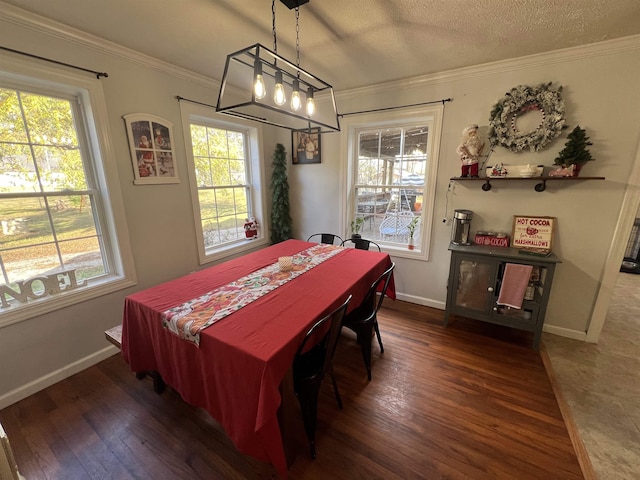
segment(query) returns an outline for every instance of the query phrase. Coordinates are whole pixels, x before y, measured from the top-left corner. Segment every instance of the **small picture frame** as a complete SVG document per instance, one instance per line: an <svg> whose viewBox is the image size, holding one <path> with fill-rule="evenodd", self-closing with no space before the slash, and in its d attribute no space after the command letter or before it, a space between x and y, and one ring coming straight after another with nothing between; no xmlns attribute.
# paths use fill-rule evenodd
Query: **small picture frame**
<svg viewBox="0 0 640 480"><path fill-rule="evenodd" d="M515 215L513 224L512 247L551 251L553 242L553 238L556 218L547 216L538 217L534 216L523 216Z"/></svg>
<svg viewBox="0 0 640 480"><path fill-rule="evenodd" d="M124 116L130 149L134 176L134 184L138 185L149 184L160 184L179 183L179 180L173 144L172 124L166 120L150 114L129 114Z"/></svg>
<svg viewBox="0 0 640 480"><path fill-rule="evenodd" d="M292 149L293 155L292 162L294 165L301 164L314 164L321 163L321 139L320 128L308 128L310 129L296 130L292 130Z"/></svg>

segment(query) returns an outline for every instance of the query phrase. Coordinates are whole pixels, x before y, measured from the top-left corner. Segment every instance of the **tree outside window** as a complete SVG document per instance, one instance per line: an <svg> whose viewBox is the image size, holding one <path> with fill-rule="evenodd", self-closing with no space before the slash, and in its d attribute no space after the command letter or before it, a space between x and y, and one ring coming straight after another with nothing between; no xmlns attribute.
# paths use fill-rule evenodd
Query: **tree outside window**
<svg viewBox="0 0 640 480"><path fill-rule="evenodd" d="M89 188L75 126L76 120L72 104L69 100L0 88L0 215L3 233L0 237L0 262L4 283L10 286L21 280L74 268L78 280L90 279L105 274L108 268L101 250L102 238L94 211L96 189ZM44 284L34 285L35 293L42 293Z"/></svg>
<svg viewBox="0 0 640 480"><path fill-rule="evenodd" d="M242 132L223 129L203 125L191 124L191 137L202 228L205 248L209 248L245 239L244 222L253 215L250 209L251 201L251 187L249 183L246 155L245 138Z"/></svg>
<svg viewBox="0 0 640 480"><path fill-rule="evenodd" d="M208 107L186 102L180 102L184 135L187 142L187 172L191 188L197 244L200 262L202 264L253 249L268 242L268 234L265 219L265 189L263 185L264 169L260 154L262 148L260 143L261 129L251 122L240 119L224 120ZM245 226L247 219L254 219L258 226L256 235L248 235Z"/></svg>
<svg viewBox="0 0 640 480"><path fill-rule="evenodd" d="M103 197L102 190L106 180L98 145L92 144L85 127L92 124L93 118L85 118L85 105L91 97L76 89L77 93L60 92L59 97L51 87L43 94L36 88L20 88L13 84L3 84L0 71L0 274L0 299L4 308L0 324L29 316L28 312L46 303L50 308L89 298L94 294L66 295L64 300L57 294L77 289L93 291L104 289L104 285L120 283L124 274L117 237L106 224L110 218L104 208L109 199Z"/></svg>

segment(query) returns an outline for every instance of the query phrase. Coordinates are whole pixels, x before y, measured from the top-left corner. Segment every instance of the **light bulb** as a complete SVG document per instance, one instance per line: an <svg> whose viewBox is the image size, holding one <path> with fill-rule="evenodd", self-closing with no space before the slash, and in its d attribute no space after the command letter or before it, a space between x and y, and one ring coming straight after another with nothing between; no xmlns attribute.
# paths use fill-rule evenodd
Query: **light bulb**
<svg viewBox="0 0 640 480"><path fill-rule="evenodd" d="M254 84L254 94L256 99L261 99L265 97L266 93L266 89L262 73L262 65L259 60L256 60L254 64L254 75L255 79Z"/></svg>
<svg viewBox="0 0 640 480"><path fill-rule="evenodd" d="M263 77L262 75L256 75L254 87L254 91L256 99L261 99L265 97L266 95L266 90L264 82Z"/></svg>
<svg viewBox="0 0 640 480"><path fill-rule="evenodd" d="M283 106L286 102L286 97L284 87L282 81L282 71L278 70L275 74L275 83L274 98L274 102L279 106Z"/></svg>
<svg viewBox="0 0 640 480"><path fill-rule="evenodd" d="M293 81L293 89L291 101L291 109L295 111L296 111L300 110L301 106L301 98L299 88L299 82L297 79Z"/></svg>
<svg viewBox="0 0 640 480"><path fill-rule="evenodd" d="M315 102L313 96L313 89L309 88L307 92L306 111L308 116L312 116L315 112Z"/></svg>

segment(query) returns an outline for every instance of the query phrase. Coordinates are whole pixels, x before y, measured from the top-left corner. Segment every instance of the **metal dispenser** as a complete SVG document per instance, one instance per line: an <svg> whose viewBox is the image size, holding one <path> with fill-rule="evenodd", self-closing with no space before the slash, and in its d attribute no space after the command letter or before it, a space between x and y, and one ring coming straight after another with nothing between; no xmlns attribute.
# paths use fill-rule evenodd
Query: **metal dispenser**
<svg viewBox="0 0 640 480"><path fill-rule="evenodd" d="M458 245L471 245L471 242L469 238L471 220L473 215L473 212L469 210L454 210L453 221L451 240L451 243Z"/></svg>

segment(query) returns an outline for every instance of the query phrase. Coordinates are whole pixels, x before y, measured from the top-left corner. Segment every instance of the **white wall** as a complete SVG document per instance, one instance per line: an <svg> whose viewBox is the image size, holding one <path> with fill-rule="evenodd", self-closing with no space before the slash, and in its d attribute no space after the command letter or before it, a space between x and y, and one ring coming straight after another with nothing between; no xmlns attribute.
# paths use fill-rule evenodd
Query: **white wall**
<svg viewBox="0 0 640 480"><path fill-rule="evenodd" d="M546 323L580 333L586 329L638 141L640 93L636 83L640 77L639 38L593 48L468 69L393 85L368 88L337 95L341 113L453 97L445 108L431 259L428 263L397 259L396 283L403 299L443 307L448 273L450 227L440 221L456 207L474 210L473 228L510 229L512 214L551 215L559 217L555 251L564 260L559 268ZM103 332L121 321L125 295L199 269L188 182L186 174L178 95L211 104L217 100L217 83L118 48L106 54L105 43L57 28L32 27L13 15L0 17L0 45L109 73L104 85L114 149L139 284L135 287L0 329L0 408L116 352L107 345ZM456 185L449 199L449 212L444 212L449 178L460 173L455 149L463 127L473 122L486 126L491 106L513 86L550 81L563 85L569 125L581 124L592 138L595 161L585 167L584 175L606 175L607 181L575 183L566 188L551 187L544 193L533 192L532 185L497 186L490 192L484 192L475 184ZM318 165L298 165L289 169L294 232L299 239L322 230L345 233L343 216L345 156L340 147L342 132L323 136L323 162ZM135 186L122 115L130 113L152 113L173 122L178 167L181 184ZM265 170L269 179L275 143L283 143L290 154L290 132L263 126ZM493 159L507 163L550 163L564 143L564 137L534 158L497 151Z"/></svg>
<svg viewBox="0 0 640 480"><path fill-rule="evenodd" d="M432 234L434 240L429 263L397 258L396 279L401 298L418 303L443 307L445 300L449 261L450 222L442 223L443 218L449 219L454 209L471 209L474 213L471 230L511 231L513 215L545 215L557 217L557 232L554 242L554 251L564 262L557 268L545 326L545 330L584 339L604 271L606 261L639 142L640 94L636 81L640 77L640 36L622 40L497 63L338 94L337 103L341 113L451 98L452 102L446 103L439 163L435 220ZM490 192L481 191L481 183L452 183L448 196L449 179L460 174L459 160L455 152L464 126L475 122L486 132L491 108L512 88L520 84L535 85L547 82L563 87L568 129L545 150L535 153L512 153L499 146L492 155L488 163L552 165L556 155L564 146L567 134L578 124L585 129L594 144L590 149L595 159L583 168L581 176L604 176L607 180L576 182L561 185L549 183L545 192L534 192L534 182L514 182L495 184ZM295 167L295 190L304 196L296 213L296 227L301 236L320 230L346 233L345 223L340 215L345 189L344 184L336 185L346 168L346 152L340 150L340 135L332 134L323 137L323 165ZM313 187L319 184L323 186L319 191ZM313 191L313 196L301 193Z"/></svg>
<svg viewBox="0 0 640 480"><path fill-rule="evenodd" d="M218 92L218 83L118 48L109 54L104 51L105 42L93 40L76 32L65 33L40 26L32 28L24 26L21 17L7 16L0 17L0 45L95 70L108 73L108 78L99 79L104 89L114 150L137 274L138 283L135 287L8 326L0 330L0 404L1 408L117 352L105 339L103 331L121 322L125 295L177 277L199 269L191 200L185 160L185 149L179 105L176 95L214 105ZM162 185L134 185L132 167L123 116L130 113L151 113L172 122L177 166L181 183ZM290 145L290 133L264 125L263 134L266 180L270 179L272 157L276 142ZM3 58L16 55L0 51L0 66Z"/></svg>

